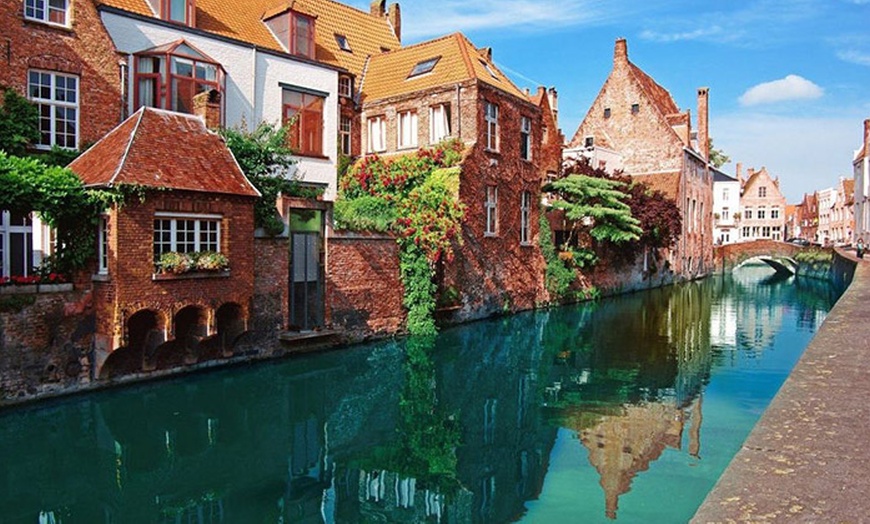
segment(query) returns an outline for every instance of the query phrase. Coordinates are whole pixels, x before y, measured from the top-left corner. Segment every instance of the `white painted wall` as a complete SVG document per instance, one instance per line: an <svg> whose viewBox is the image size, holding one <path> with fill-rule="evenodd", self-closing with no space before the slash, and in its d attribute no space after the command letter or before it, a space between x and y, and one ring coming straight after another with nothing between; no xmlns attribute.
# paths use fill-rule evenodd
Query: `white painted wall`
<svg viewBox="0 0 870 524"><path fill-rule="evenodd" d="M714 225L713 238L715 243L722 244L736 243L740 241L740 235L739 222L733 218L734 214L740 212L740 184L738 180L732 181L717 181L713 183L713 203ZM716 220L717 213L720 218Z"/></svg>
<svg viewBox="0 0 870 524"><path fill-rule="evenodd" d="M338 110L338 73L333 69L295 60L291 56L283 57L258 51L251 46L231 43L224 40L188 31L182 26L168 27L160 23L140 20L114 13L102 12L102 19L118 51L127 55L129 67L129 111L133 111L134 97L134 67L132 55L141 51L183 39L223 66L226 73L224 100L226 126L231 127L245 124L250 130L261 121L279 123L282 115L282 90L278 83L291 84L327 94L323 117L323 150L326 159L300 157L289 175L298 176L301 181L329 184L324 199L333 201L337 187L336 177Z"/></svg>

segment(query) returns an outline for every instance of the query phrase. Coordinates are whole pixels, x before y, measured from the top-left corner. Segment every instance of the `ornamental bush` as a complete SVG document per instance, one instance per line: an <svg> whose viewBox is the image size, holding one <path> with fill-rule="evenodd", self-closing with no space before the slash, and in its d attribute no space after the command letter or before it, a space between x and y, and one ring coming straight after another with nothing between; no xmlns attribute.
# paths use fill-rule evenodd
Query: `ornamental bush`
<svg viewBox="0 0 870 524"><path fill-rule="evenodd" d="M442 260L453 260L454 244L461 241L460 228L464 209L458 198L460 168L455 166L462 160L463 144L454 139L417 152L388 160L375 155L365 157L349 168L339 182L339 197L334 207L336 227L359 230L394 231L399 236L401 277L405 290L404 304L408 311L408 331L413 335L431 335L437 332L433 315L436 305L435 264Z"/></svg>

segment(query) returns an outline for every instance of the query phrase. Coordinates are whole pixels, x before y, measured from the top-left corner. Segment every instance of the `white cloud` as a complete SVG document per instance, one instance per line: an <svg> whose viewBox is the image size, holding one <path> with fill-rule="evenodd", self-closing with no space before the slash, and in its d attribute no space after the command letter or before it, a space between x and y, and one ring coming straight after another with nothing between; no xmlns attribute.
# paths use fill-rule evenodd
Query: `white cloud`
<svg viewBox="0 0 870 524"><path fill-rule="evenodd" d="M841 51L837 53L837 57L842 60L848 62L860 65L870 66L870 53L863 53L858 51L852 50L846 51ZM869 4L870 0L867 0Z"/></svg>
<svg viewBox="0 0 870 524"><path fill-rule="evenodd" d="M791 100L799 100L816 99L823 96L824 90L814 83L798 75L789 75L782 79L763 83L750 87L739 99L740 105L749 106Z"/></svg>
<svg viewBox="0 0 870 524"><path fill-rule="evenodd" d="M752 112L741 112L715 117L711 122L716 148L722 148L733 160L725 169L733 175L735 162L741 162L745 169L749 167L759 168L765 165L772 175L780 178L781 188L789 202L798 202L804 193L833 186L841 176L851 177L853 152L860 144L862 137L862 111L858 107L839 112L842 116L835 117L791 117Z"/></svg>
<svg viewBox="0 0 870 524"><path fill-rule="evenodd" d="M662 33L650 30L643 31L639 36L643 39L655 42L666 43L693 40L700 40L723 34L721 26L713 26L708 28L700 28L693 31L670 33Z"/></svg>

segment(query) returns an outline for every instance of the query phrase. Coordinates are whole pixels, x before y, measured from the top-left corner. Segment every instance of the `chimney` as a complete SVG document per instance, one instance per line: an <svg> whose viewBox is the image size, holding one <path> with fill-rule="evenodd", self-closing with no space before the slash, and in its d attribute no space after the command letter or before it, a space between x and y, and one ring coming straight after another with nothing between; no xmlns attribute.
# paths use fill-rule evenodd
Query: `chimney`
<svg viewBox="0 0 870 524"><path fill-rule="evenodd" d="M864 119L864 141L865 155L870 156L870 119Z"/></svg>
<svg viewBox="0 0 870 524"><path fill-rule="evenodd" d="M530 89L527 87L526 86L523 90L524 94L528 97L530 96Z"/></svg>
<svg viewBox="0 0 870 524"><path fill-rule="evenodd" d="M478 53L488 62L492 62L492 49L493 48L489 47L478 48Z"/></svg>
<svg viewBox="0 0 870 524"><path fill-rule="evenodd" d="M370 5L370 13L373 17L382 18L385 16L386 10L386 0L373 0Z"/></svg>
<svg viewBox="0 0 870 524"><path fill-rule="evenodd" d="M556 124L557 129L558 127L558 95L555 87L550 87L548 91L549 103L553 114L553 118Z"/></svg>
<svg viewBox="0 0 870 524"><path fill-rule="evenodd" d="M221 106L221 93L213 89L198 94L193 97L193 114L202 119L208 129L215 129L220 128L222 123Z"/></svg>
<svg viewBox="0 0 870 524"><path fill-rule="evenodd" d="M614 56L614 65L621 64L626 64L628 61L627 43L625 38L618 38L615 43Z"/></svg>
<svg viewBox="0 0 870 524"><path fill-rule="evenodd" d="M388 15L388 20L392 28L394 34L399 42L401 43L401 14L400 7L398 3L394 3L389 6ZM383 6L383 1L380 5Z"/></svg>
<svg viewBox="0 0 870 524"><path fill-rule="evenodd" d="M709 117L708 105L709 97L709 88L703 87L698 89L698 138L699 152L704 159L708 161L710 156L708 119Z"/></svg>
<svg viewBox="0 0 870 524"><path fill-rule="evenodd" d="M753 168L748 168L747 171L747 178L749 178L753 176L755 172L755 169Z"/></svg>
<svg viewBox="0 0 870 524"><path fill-rule="evenodd" d="M739 180L737 181L741 180L742 172L742 163L737 161L736 166L736 178Z"/></svg>

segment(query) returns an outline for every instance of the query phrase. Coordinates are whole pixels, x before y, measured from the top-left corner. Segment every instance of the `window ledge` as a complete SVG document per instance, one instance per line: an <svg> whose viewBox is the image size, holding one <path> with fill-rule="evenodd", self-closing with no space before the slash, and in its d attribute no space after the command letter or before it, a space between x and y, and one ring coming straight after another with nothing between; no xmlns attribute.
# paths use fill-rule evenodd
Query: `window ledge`
<svg viewBox="0 0 870 524"><path fill-rule="evenodd" d="M533 247L533 244L530 242L522 242L518 245L523 248L529 248Z"/></svg>
<svg viewBox="0 0 870 524"><path fill-rule="evenodd" d="M484 238L498 238L498 234L496 233L484 233Z"/></svg>
<svg viewBox="0 0 870 524"><path fill-rule="evenodd" d="M293 157L294 156L298 157L314 159L329 160L329 157L320 154L298 153L294 153Z"/></svg>
<svg viewBox="0 0 870 524"><path fill-rule="evenodd" d="M107 282L111 281L110 277L108 273L97 273L92 275L91 280L94 282Z"/></svg>
<svg viewBox="0 0 870 524"><path fill-rule="evenodd" d="M0 295L21 294L35 294L50 293L67 292L73 290L73 283L62 283L60 284L36 284L14 285L5 285L0 288Z"/></svg>
<svg viewBox="0 0 870 524"><path fill-rule="evenodd" d="M229 270L224 271L210 272L196 271L179 274L167 273L155 273L151 276L153 281L185 280L192 279L228 278L232 275Z"/></svg>
<svg viewBox="0 0 870 524"><path fill-rule="evenodd" d="M30 18L24 17L23 19L26 24L31 24L37 27L52 29L71 34L74 34L75 32L70 25L64 25L46 21Z"/></svg>

